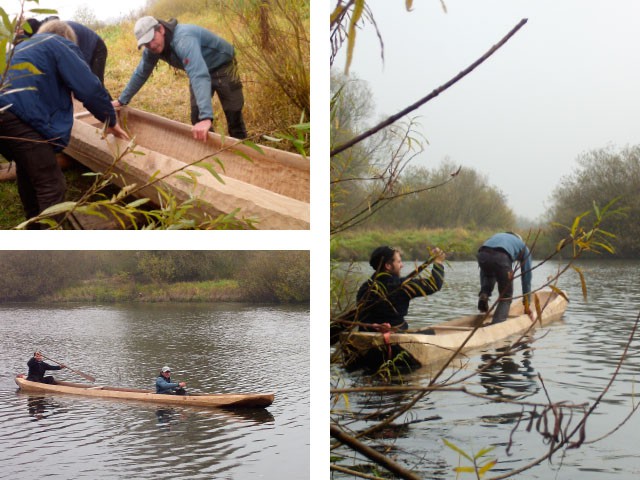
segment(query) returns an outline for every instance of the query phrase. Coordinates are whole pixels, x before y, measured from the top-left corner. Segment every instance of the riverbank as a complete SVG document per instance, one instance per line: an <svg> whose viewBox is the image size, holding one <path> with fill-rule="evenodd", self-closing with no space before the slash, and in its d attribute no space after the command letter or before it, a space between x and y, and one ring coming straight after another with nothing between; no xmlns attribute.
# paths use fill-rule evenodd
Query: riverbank
<svg viewBox="0 0 640 480"><path fill-rule="evenodd" d="M351 231L332 238L330 246L331 259L337 261L368 261L371 252L377 247L383 245L388 245L402 250L404 260L426 260L430 248L439 247L447 253L447 260L474 260L478 249L486 239L497 232L493 230L473 230L461 228L454 229L413 229L389 231L379 230L373 230ZM535 245L532 249L536 258L544 258L554 253L556 249L554 237L545 230L532 230L530 231L517 231L529 246Z"/></svg>
<svg viewBox="0 0 640 480"><path fill-rule="evenodd" d="M54 303L80 302L95 303L141 302L145 303L164 302L239 302L251 301L236 280L228 280L193 282L182 282L167 284L141 284L132 280L123 280L116 277L111 278L88 280L79 285L68 287L38 300Z"/></svg>

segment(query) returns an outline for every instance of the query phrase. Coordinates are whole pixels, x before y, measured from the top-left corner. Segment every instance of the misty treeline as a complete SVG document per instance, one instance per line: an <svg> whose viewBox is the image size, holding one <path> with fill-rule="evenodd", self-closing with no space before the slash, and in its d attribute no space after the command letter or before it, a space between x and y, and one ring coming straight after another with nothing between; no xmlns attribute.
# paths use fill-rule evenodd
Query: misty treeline
<svg viewBox="0 0 640 480"><path fill-rule="evenodd" d="M344 225L356 231L362 229L385 231L427 229L518 230L517 219L504 194L490 183L490 172L485 174L445 158L432 167L414 165L417 155L424 156L426 141L419 133L420 127L411 120L408 124L393 126L332 158L331 173L332 232L345 231ZM602 228L616 236L610 240L618 257L636 257L640 251L640 226L636 221L640 213L640 145L617 148L612 145L584 153L576 159L574 171L559 180L550 171L549 182L558 182L550 198L543 224L532 228L533 233L540 233L537 244L540 253L549 254L577 217L605 206L615 200L611 208L620 212L609 216ZM332 143L337 144L367 129L374 109L372 94L366 81L333 72L331 81L332 97L332 117L331 127ZM591 212L584 220L590 221Z"/></svg>
<svg viewBox="0 0 640 480"><path fill-rule="evenodd" d="M412 228L452 228L511 229L515 223L515 215L507 203L506 198L498 189L490 185L488 177L471 168L462 167L447 159L442 160L436 167L416 166L414 160L423 153L427 141L418 134L420 127L415 121L393 126L341 153L332 158L332 223L335 229L359 215L358 221L352 222L350 226L385 229ZM332 143L339 144L343 138L350 138L365 130L373 109L372 95L366 82L333 72L331 81L332 97Z"/></svg>
<svg viewBox="0 0 640 480"><path fill-rule="evenodd" d="M0 301L27 301L34 300L86 280L114 277L143 284L162 284L230 279L237 281L240 288L252 299L258 302L281 302L285 303L306 302L309 298L309 253L305 251L0 251L0 261L3 273L0 277Z"/></svg>
<svg viewBox="0 0 640 480"><path fill-rule="evenodd" d="M594 203L598 208L602 208L614 201L612 208L621 211L607 218L602 228L616 236L611 241L616 251L615 255L624 258L637 258L640 253L640 225L637 220L640 216L640 145L618 148L610 145L606 147L587 152L578 157L576 170L561 178L552 195L552 205L548 212L549 220L565 226L570 226L574 218L594 208ZM566 229L556 228L553 235L559 239L566 233Z"/></svg>

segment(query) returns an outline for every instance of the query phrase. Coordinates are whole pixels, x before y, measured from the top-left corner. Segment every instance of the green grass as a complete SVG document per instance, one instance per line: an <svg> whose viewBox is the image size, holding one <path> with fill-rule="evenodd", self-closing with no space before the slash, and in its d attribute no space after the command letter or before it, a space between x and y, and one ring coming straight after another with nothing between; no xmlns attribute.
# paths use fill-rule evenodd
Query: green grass
<svg viewBox="0 0 640 480"><path fill-rule="evenodd" d="M388 232L381 230L353 231L331 238L331 258L340 261L367 261L371 253L378 246L386 245L398 248L403 252L403 258L407 260L425 260L428 256L429 248L438 247L446 251L448 260L474 260L478 247L496 231L476 230L457 228L455 229L413 229L397 230ZM543 234L538 241L536 247L537 257L545 256L552 252L555 246L551 244L551 240ZM528 232L522 232L524 238Z"/></svg>
<svg viewBox="0 0 640 480"><path fill-rule="evenodd" d="M171 284L138 284L132 280L125 280L120 277L102 278L84 282L80 285L69 287L43 299L49 302L78 302L95 303L142 302L202 302L225 301L245 301L237 282L233 280L205 281L201 282L182 282Z"/></svg>

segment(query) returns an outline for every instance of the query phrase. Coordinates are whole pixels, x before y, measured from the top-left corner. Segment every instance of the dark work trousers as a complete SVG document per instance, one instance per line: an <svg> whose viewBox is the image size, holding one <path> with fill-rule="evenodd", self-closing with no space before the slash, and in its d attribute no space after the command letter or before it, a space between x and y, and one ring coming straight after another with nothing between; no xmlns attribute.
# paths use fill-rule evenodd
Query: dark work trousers
<svg viewBox="0 0 640 480"><path fill-rule="evenodd" d="M33 218L47 208L63 201L65 196L66 184L64 176L57 163L54 148L36 131L8 110L0 113L0 154L7 159L15 162L19 195L21 199L27 219ZM28 228L41 229L41 225L33 224Z"/></svg>
<svg viewBox="0 0 640 480"><path fill-rule="evenodd" d="M497 281L499 296L499 302L493 316L492 323L498 323L507 319L513 294L513 262L509 255L503 250L486 247L481 247L477 254L477 259L480 270L480 281L481 287L480 294L485 294L490 297Z"/></svg>
<svg viewBox="0 0 640 480"><path fill-rule="evenodd" d="M104 76L106 63L108 52L106 45L102 39L99 39L96 44L91 60L90 65L89 65L92 72L99 78L100 82L104 85Z"/></svg>
<svg viewBox="0 0 640 480"><path fill-rule="evenodd" d="M226 118L229 136L239 139L246 139L247 133L242 113L244 102L242 84L237 73L236 61L233 61L215 70L210 72L211 80L211 97L217 93ZM199 111L193 90L190 85L191 121L193 125L199 122Z"/></svg>

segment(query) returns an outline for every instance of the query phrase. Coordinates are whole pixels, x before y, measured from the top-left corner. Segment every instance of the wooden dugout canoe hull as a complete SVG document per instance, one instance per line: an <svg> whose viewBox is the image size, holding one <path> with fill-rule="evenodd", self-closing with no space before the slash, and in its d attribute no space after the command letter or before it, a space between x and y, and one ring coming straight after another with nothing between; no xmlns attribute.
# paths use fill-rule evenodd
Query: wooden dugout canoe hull
<svg viewBox="0 0 640 480"><path fill-rule="evenodd" d="M229 408L266 407L272 404L274 398L274 394L199 394L195 393L187 395L169 395L157 394L149 390L112 387L59 381L57 384L53 385L29 381L18 375L15 380L20 390L29 393L46 393L79 395L89 397L107 398L123 400L133 400L161 404L208 407Z"/></svg>
<svg viewBox="0 0 640 480"><path fill-rule="evenodd" d="M144 155L127 154L112 168L117 144L122 152L128 143L110 136L106 140L101 138L100 131L102 124L79 106L76 111L70 142L64 152L94 171L103 172L111 168L118 177L114 180L120 187L133 184L141 186L156 178L165 176L201 159L212 165L225 183L219 182L206 168L191 166L186 168L197 176L197 184L184 180L189 176L182 172L170 175L159 183L181 201L196 197L199 210L214 217L239 209L238 218L255 218L259 229L308 229L310 225L310 160L296 154L262 146L262 154L232 138L210 133L206 143L194 140L191 135L191 126L130 107L123 107L119 113L121 124L125 125L136 141L136 150ZM148 186L135 194L140 197L145 197L156 203L161 202L154 186ZM218 162L224 164L224 171Z"/></svg>
<svg viewBox="0 0 640 480"><path fill-rule="evenodd" d="M524 308L521 302L517 301L512 302L509 317L506 321L493 325L485 323L491 321L491 314L487 317L483 314L468 315L423 329L432 330L433 334L411 333L391 333L388 346L381 333L355 332L344 334L341 339L345 362L349 366L378 367L371 362L381 363L387 356L390 347L394 356L404 351L407 356L406 361L410 366L419 367L438 364L445 361L467 340L461 352L466 352L483 348L558 320L562 317L567 307L568 301L564 296L550 290L536 292L542 312L540 317L535 320L533 327L531 318L524 313ZM484 321L486 326L479 327L467 341L475 325Z"/></svg>

